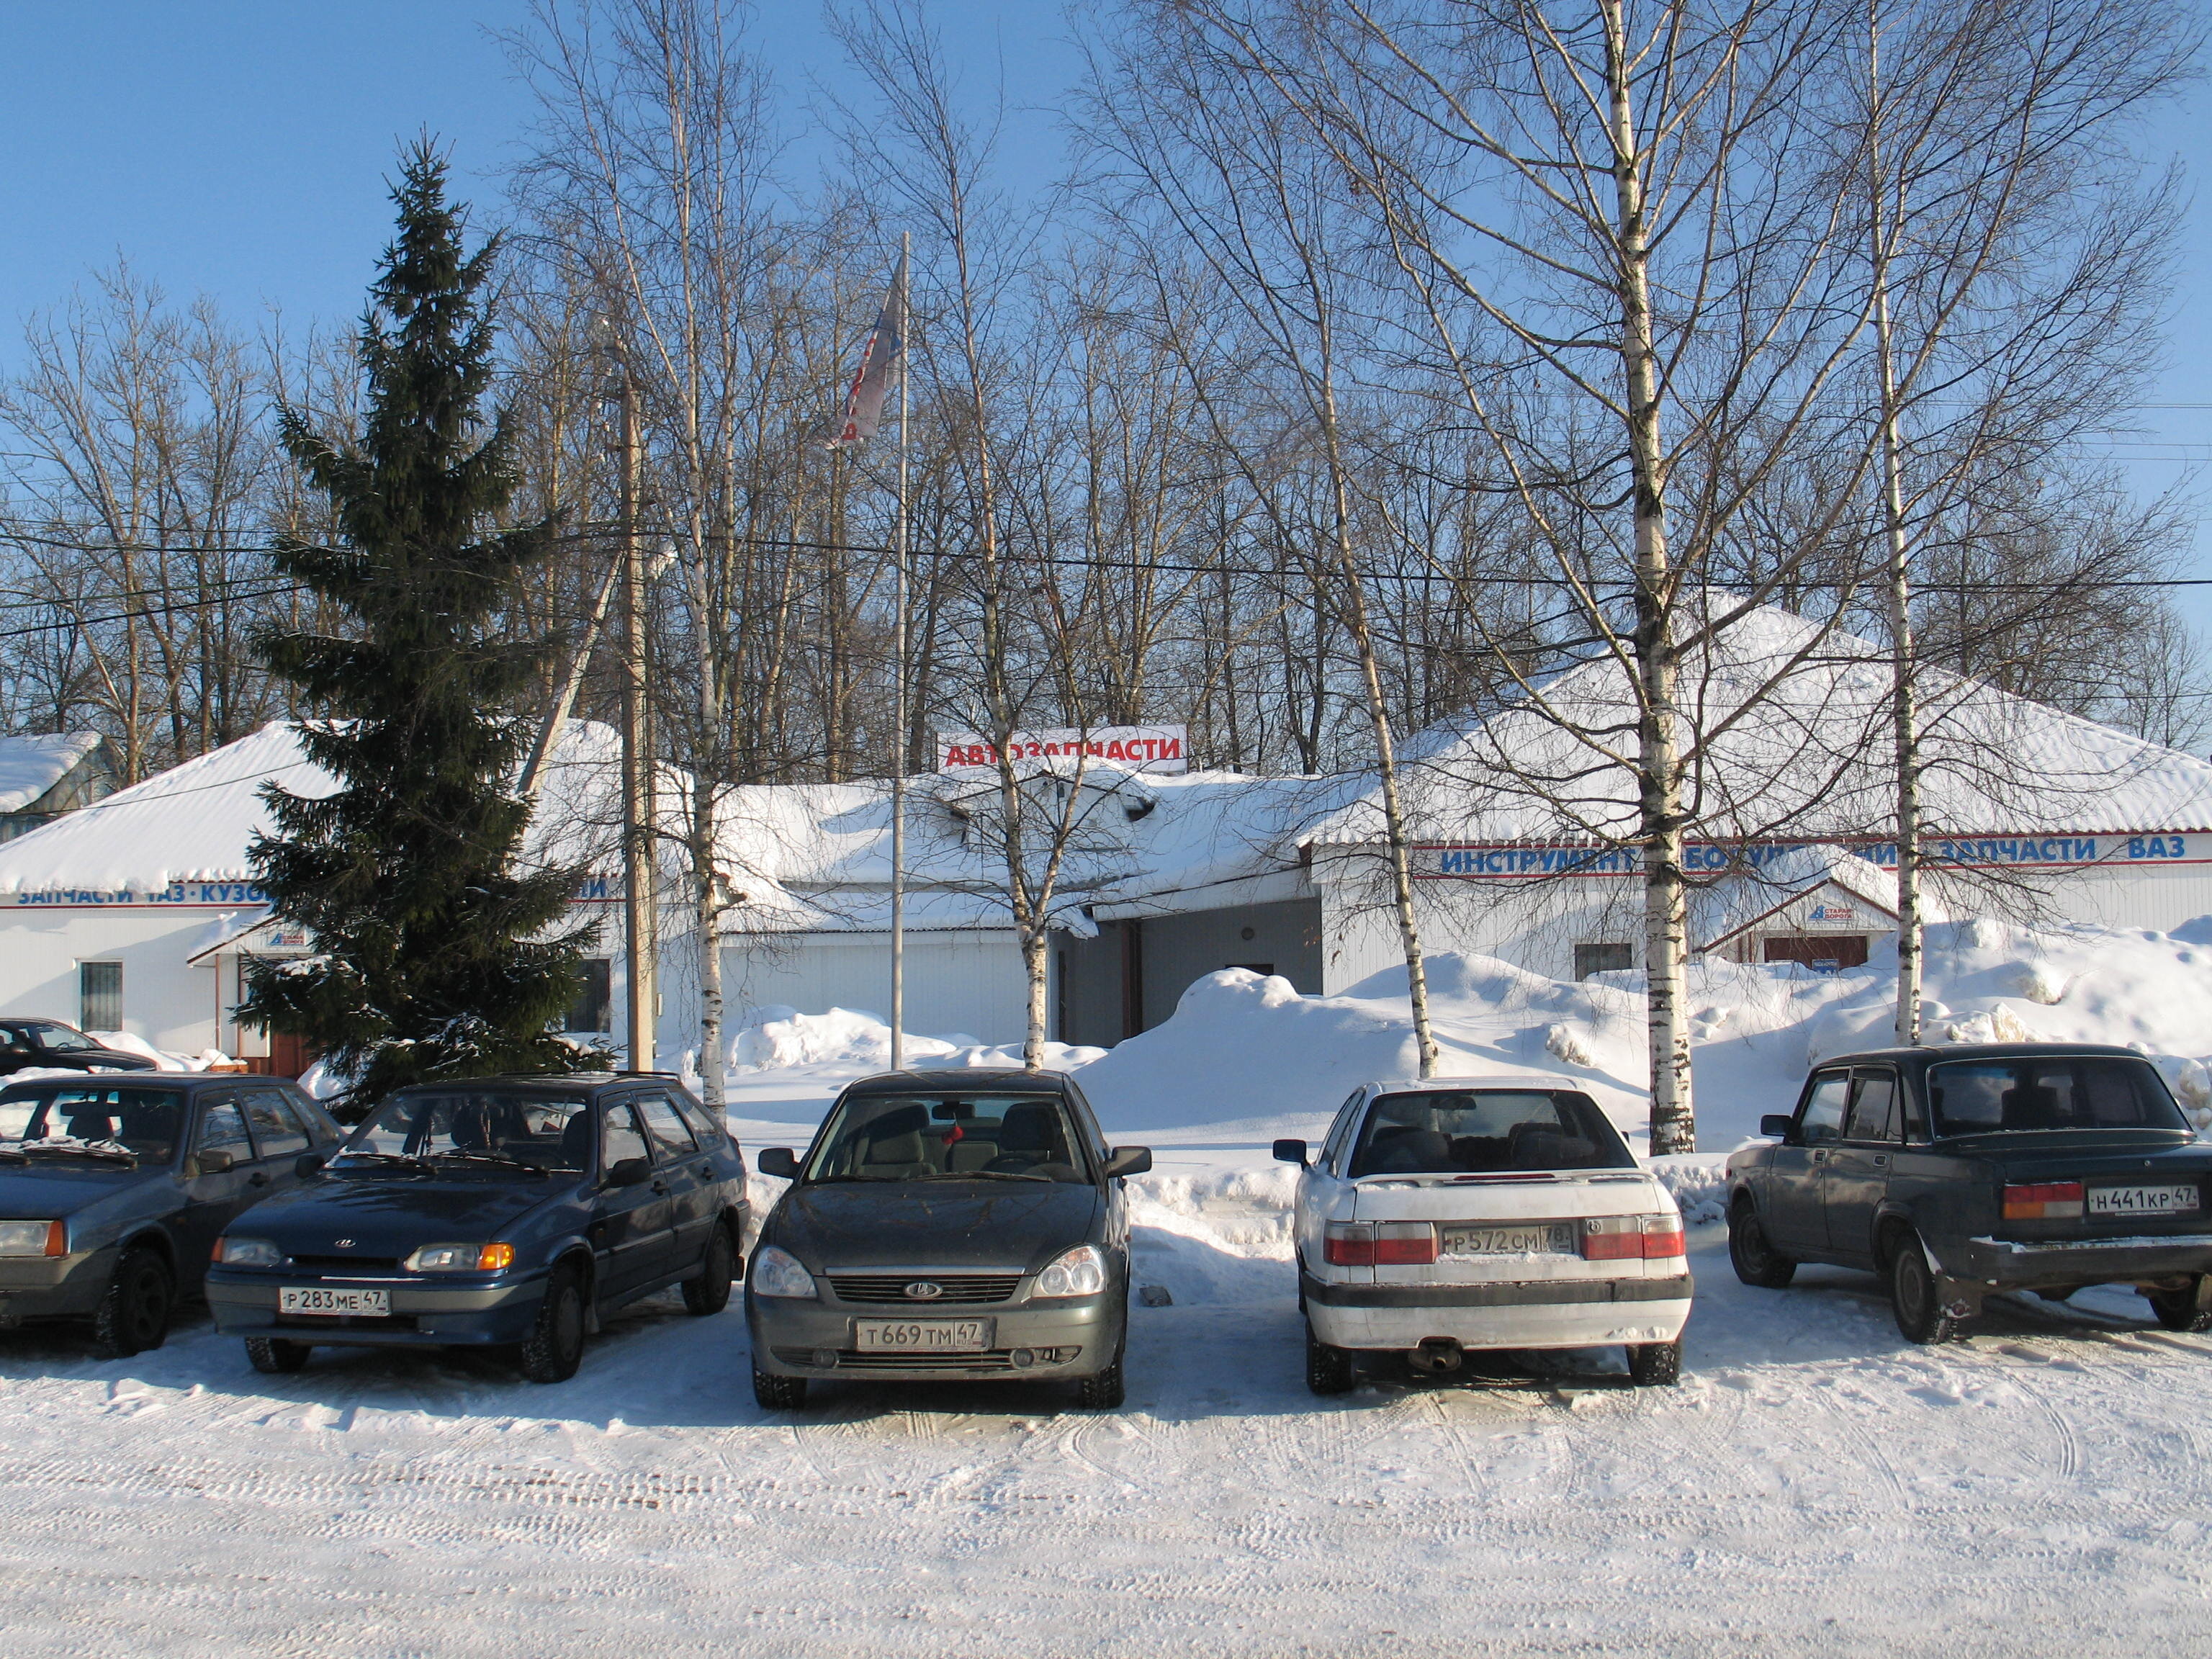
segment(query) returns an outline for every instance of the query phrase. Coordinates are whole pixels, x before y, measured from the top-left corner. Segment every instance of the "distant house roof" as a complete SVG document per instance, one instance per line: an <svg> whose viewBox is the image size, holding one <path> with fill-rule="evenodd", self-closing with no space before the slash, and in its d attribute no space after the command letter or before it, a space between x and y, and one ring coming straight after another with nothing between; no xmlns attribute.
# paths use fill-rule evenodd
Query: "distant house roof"
<svg viewBox="0 0 2212 1659"><path fill-rule="evenodd" d="M105 739L98 732L82 732L0 737L0 815L33 810L63 781L100 751Z"/></svg>
<svg viewBox="0 0 2212 1659"><path fill-rule="evenodd" d="M1884 647L1770 607L1753 611L1683 662L1678 687L1692 839L1859 842L1882 837L1894 814L1887 726L1893 678ZM1929 837L2212 830L2212 763L1960 677L1929 670L1921 678L1923 821ZM1631 769L1569 728L1595 734L1612 757L1633 757L1639 708L1626 668L1607 657L1566 670L1500 713L1425 732L1406 745L1401 789L1414 839L1429 843L1621 842L1635 836L1639 814ZM1379 787L1370 787L1309 835L1314 844L1372 842L1382 835Z"/></svg>

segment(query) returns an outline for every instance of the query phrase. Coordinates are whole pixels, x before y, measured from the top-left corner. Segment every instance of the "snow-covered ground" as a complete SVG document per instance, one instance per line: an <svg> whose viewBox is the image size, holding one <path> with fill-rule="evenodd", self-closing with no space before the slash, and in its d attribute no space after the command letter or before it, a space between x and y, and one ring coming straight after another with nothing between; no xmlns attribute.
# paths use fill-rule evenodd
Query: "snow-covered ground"
<svg viewBox="0 0 2212 1659"><path fill-rule="evenodd" d="M838 1386L796 1414L755 1407L740 1311L693 1322L666 1296L618 1316L568 1385L532 1388L492 1359L325 1350L297 1376L261 1377L200 1319L136 1360L99 1364L66 1332L0 1333L0 1603L11 1654L599 1655L1808 1655L2212 1652L2212 1340L2161 1332L2130 1294L1994 1303L1966 1342L1922 1350L1899 1338L1872 1276L1811 1268L1785 1293L1739 1286L1716 1224L1692 1228L1698 1291L1679 1389L1630 1389L1616 1352L1594 1352L1447 1386L1376 1383L1329 1401L1306 1393L1286 1225L1292 1173L1267 1157L1273 1136L1318 1133L1352 1085L1409 1069L1403 988L1382 976L1339 999L1299 999L1283 981L1229 972L1194 986L1173 1021L1106 1055L1065 1051L1115 1138L1155 1147L1155 1172L1133 1181L1137 1277L1172 1300L1133 1308L1127 1409L1091 1415L1044 1384ZM2157 1056L2192 1108L2206 1105L2212 922L2172 934L2043 933L1961 922L1931 939L1931 1021L1942 1031L2134 1042ZM1725 1149L1791 1098L1808 1060L1881 1040L1881 963L1856 975L1708 968L1698 981L1698 1077L1705 1153L1662 1166L1695 1220ZM1628 1124L1641 1112L1633 985L1560 985L1485 960L1438 957L1431 969L1448 1071L1546 1070L1577 1079ZM882 1063L882 1028L861 1016L768 1011L739 1034L730 1116L747 1150L802 1143L841 1083ZM949 1036L926 1056L934 1064L1006 1064L1011 1055Z"/></svg>

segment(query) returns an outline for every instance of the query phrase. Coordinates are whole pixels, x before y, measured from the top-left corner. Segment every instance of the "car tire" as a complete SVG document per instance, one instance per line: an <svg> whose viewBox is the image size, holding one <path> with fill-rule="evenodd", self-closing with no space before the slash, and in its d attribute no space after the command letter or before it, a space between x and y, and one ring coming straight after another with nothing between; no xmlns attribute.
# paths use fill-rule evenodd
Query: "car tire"
<svg viewBox="0 0 2212 1659"><path fill-rule="evenodd" d="M531 1334L519 1346L519 1367L526 1380L538 1383L557 1383L573 1377L580 1365L587 1322L583 1274L574 1267L557 1267L549 1284Z"/></svg>
<svg viewBox="0 0 2212 1659"><path fill-rule="evenodd" d="M1079 1379L1076 1385L1078 1402L1082 1408L1096 1410L1119 1409L1124 1403L1126 1393L1122 1352L1117 1352L1115 1358L1106 1369L1091 1376Z"/></svg>
<svg viewBox="0 0 2212 1659"><path fill-rule="evenodd" d="M1738 1279L1747 1285L1777 1290L1787 1287L1792 1280L1798 1264L1774 1249L1749 1198L1742 1198L1731 1208L1728 1219L1730 1262Z"/></svg>
<svg viewBox="0 0 2212 1659"><path fill-rule="evenodd" d="M1958 1320L1942 1309L1941 1291L1919 1236L1910 1231L1899 1234L1891 1243L1887 1261L1892 1309L1899 1333L1911 1342L1926 1345L1948 1342L1958 1334Z"/></svg>
<svg viewBox="0 0 2212 1659"><path fill-rule="evenodd" d="M1344 1394L1358 1384L1358 1370L1354 1352L1320 1342L1310 1321L1306 1328L1306 1381L1310 1392L1323 1396Z"/></svg>
<svg viewBox="0 0 2212 1659"><path fill-rule="evenodd" d="M246 1338L244 1344L249 1362L257 1372L273 1375L296 1373L304 1368L311 1354L311 1345L274 1338Z"/></svg>
<svg viewBox="0 0 2212 1659"><path fill-rule="evenodd" d="M101 1359L124 1358L163 1345L176 1299L175 1282L166 1261L156 1249L143 1245L125 1250L93 1315L93 1352Z"/></svg>
<svg viewBox="0 0 2212 1659"><path fill-rule="evenodd" d="M709 1239L702 1271L681 1285L685 1310L693 1316L708 1316L721 1312L729 1302L735 1273L736 1252L728 1227L717 1221Z"/></svg>
<svg viewBox="0 0 2212 1659"><path fill-rule="evenodd" d="M2179 1333L2204 1333L2212 1330L2212 1310L2199 1306L2200 1291L2203 1279L2197 1277L2184 1290L2147 1293L2147 1298L2160 1327L2169 1331Z"/></svg>
<svg viewBox="0 0 2212 1659"><path fill-rule="evenodd" d="M756 1367L752 1372L753 1389L757 1404L764 1410L789 1410L801 1408L805 1404L808 1389L808 1378L768 1374Z"/></svg>
<svg viewBox="0 0 2212 1659"><path fill-rule="evenodd" d="M1628 1370L1632 1384L1638 1388L1677 1386L1680 1379L1681 1344L1679 1339L1672 1342L1631 1346L1627 1349Z"/></svg>

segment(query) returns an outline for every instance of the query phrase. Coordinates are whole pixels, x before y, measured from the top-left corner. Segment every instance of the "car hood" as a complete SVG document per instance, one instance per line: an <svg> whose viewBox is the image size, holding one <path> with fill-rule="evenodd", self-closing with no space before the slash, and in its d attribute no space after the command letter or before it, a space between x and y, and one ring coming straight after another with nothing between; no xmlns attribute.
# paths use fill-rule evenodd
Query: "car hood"
<svg viewBox="0 0 2212 1659"><path fill-rule="evenodd" d="M993 1267L1034 1269L1074 1244L1095 1241L1103 1209L1098 1189L1080 1183L946 1181L801 1184L788 1190L772 1214L764 1236L817 1272L863 1271L871 1268Z"/></svg>
<svg viewBox="0 0 2212 1659"><path fill-rule="evenodd" d="M130 1168L120 1164L97 1164L89 1160L54 1160L27 1164L0 1164L0 1219L50 1219L64 1218L123 1192L171 1176L166 1166Z"/></svg>
<svg viewBox="0 0 2212 1659"><path fill-rule="evenodd" d="M231 1225L233 1234L268 1239L290 1254L341 1255L399 1258L423 1243L493 1240L520 1217L546 1203L571 1194L571 1183L557 1182L524 1183L496 1181L390 1179L352 1176L325 1178L258 1204Z"/></svg>

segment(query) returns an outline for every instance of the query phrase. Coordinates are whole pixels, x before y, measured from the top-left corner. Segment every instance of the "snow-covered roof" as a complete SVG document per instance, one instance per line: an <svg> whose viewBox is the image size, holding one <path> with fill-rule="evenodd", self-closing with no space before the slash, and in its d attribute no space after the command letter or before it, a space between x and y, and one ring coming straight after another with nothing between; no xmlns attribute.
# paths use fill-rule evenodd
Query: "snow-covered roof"
<svg viewBox="0 0 2212 1659"><path fill-rule="evenodd" d="M96 732L56 734L24 734L0 737L0 813L17 812L33 805L98 749L103 739Z"/></svg>
<svg viewBox="0 0 2212 1659"><path fill-rule="evenodd" d="M306 756L295 726L279 721L0 845L0 892L159 892L177 883L246 883L252 879L247 852L255 835L270 827L261 790L270 783L309 799L331 793L335 781ZM579 721L568 726L548 768L544 797L525 846L532 854L554 846L560 859L604 866L617 841L618 738L610 727Z"/></svg>
<svg viewBox="0 0 2212 1659"><path fill-rule="evenodd" d="M1752 612L1683 662L1678 690L1692 838L1733 842L1772 836L1851 842L1882 836L1893 817L1893 787L1887 760L1891 674L1883 647L1771 607ZM1930 671L1921 677L1923 821L1930 836L2197 830L2212 828L2212 763L1972 681ZM1639 709L1627 668L1607 657L1569 669L1500 714L1426 732L1408 744L1401 786L1413 836L1425 842L1547 842L1631 839L1638 823L1633 759ZM1315 843L1370 842L1381 836L1380 791L1372 787L1309 836ZM1575 730L1601 734L1601 749L1573 735Z"/></svg>

